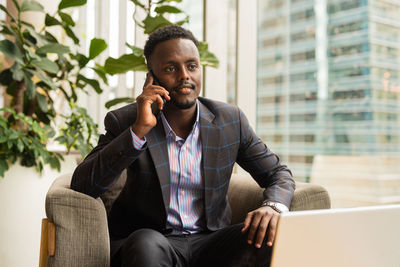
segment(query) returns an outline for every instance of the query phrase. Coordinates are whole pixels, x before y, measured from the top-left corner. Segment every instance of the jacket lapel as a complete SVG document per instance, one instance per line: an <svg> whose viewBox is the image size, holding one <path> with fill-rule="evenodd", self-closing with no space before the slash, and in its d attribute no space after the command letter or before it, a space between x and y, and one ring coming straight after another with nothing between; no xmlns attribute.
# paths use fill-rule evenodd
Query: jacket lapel
<svg viewBox="0 0 400 267"><path fill-rule="evenodd" d="M203 104L199 100L200 106L200 134L202 145L202 167L205 189L205 203L206 217L213 210L212 203L213 194L215 190L218 185L218 171L217 167L218 163L218 155L220 143L221 130L215 119L215 115Z"/></svg>
<svg viewBox="0 0 400 267"><path fill-rule="evenodd" d="M160 116L158 116L157 124L146 136L149 151L153 161L159 180L162 192L164 204L166 209L168 208L170 201L170 174L168 153L167 144L164 130L162 121Z"/></svg>

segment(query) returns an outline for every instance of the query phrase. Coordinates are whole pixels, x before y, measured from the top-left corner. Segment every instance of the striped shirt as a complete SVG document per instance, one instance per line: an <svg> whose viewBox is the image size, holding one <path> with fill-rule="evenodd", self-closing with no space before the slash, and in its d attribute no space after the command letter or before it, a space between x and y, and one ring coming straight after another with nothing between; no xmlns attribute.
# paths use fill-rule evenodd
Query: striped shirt
<svg viewBox="0 0 400 267"><path fill-rule="evenodd" d="M173 229L173 234L196 233L205 229L204 204L204 183L201 171L202 147L200 135L199 116L199 109L197 108L196 120L190 133L186 140L176 135L170 126L163 113L161 112L162 121L166 136L170 169L170 204L168 208L167 223L167 227ZM132 131L133 142L136 149L141 149L145 142L145 139L139 139Z"/></svg>

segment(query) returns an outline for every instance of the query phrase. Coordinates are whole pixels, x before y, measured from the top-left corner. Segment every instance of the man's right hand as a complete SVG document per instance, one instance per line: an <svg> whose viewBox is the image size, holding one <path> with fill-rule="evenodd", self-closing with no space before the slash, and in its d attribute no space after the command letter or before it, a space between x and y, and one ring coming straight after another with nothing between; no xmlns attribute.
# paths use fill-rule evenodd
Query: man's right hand
<svg viewBox="0 0 400 267"><path fill-rule="evenodd" d="M166 89L158 85L154 85L154 78L148 72L143 91L136 99L138 107L136 120L132 126L132 130L139 138L143 138L157 123L157 118L153 113L151 107L152 103L158 103L158 108L161 110L164 104L163 98L168 101L170 100L169 93Z"/></svg>

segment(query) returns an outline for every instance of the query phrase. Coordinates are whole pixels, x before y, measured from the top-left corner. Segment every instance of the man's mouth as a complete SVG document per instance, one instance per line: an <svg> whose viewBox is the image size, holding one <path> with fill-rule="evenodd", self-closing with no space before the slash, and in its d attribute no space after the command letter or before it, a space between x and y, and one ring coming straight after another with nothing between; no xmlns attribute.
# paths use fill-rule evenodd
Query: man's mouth
<svg viewBox="0 0 400 267"><path fill-rule="evenodd" d="M175 91L181 94L189 94L193 89L194 91L195 86L191 84L183 84L185 85L181 85L174 88L173 91Z"/></svg>
<svg viewBox="0 0 400 267"><path fill-rule="evenodd" d="M184 88L180 88L177 90L179 93L186 94L190 93L190 92L192 89L191 88L183 87Z"/></svg>

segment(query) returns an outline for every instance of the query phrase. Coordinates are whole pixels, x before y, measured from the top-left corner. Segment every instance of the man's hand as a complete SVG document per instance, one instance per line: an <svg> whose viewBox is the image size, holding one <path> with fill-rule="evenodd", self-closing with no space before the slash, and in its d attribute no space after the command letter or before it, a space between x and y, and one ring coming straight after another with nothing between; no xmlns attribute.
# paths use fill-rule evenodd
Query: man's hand
<svg viewBox="0 0 400 267"><path fill-rule="evenodd" d="M267 246L272 246L275 237L276 229L280 214L269 206L264 206L253 211L248 213L244 222L244 226L241 231L245 234L248 230L248 243L251 244L254 242L256 248L260 248L265 236L268 228Z"/></svg>
<svg viewBox="0 0 400 267"><path fill-rule="evenodd" d="M162 98L164 98L168 101L170 100L169 93L166 89L158 85L153 84L154 80L153 76L148 74L144 86L143 91L137 98L138 109L137 112L137 117L135 122L132 126L132 130L139 138L143 138L157 123L157 119L152 112L151 105L156 102L158 103L158 108L161 110L163 106L164 102Z"/></svg>

